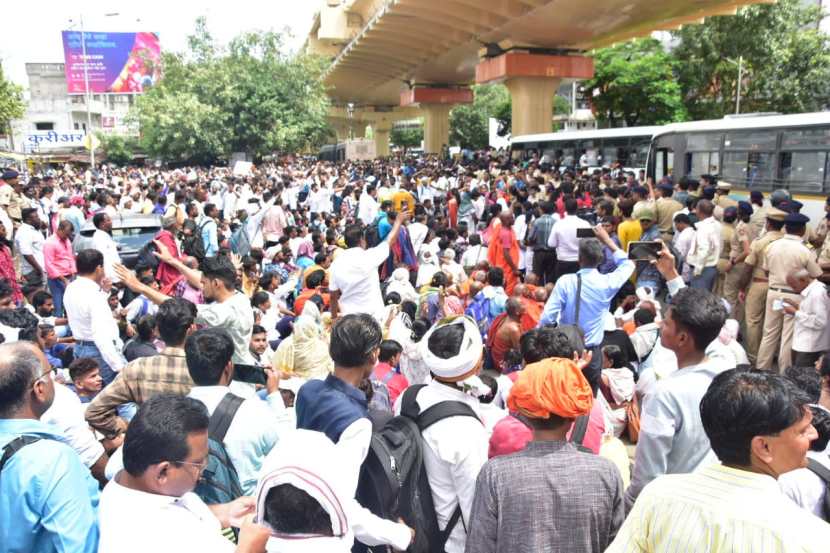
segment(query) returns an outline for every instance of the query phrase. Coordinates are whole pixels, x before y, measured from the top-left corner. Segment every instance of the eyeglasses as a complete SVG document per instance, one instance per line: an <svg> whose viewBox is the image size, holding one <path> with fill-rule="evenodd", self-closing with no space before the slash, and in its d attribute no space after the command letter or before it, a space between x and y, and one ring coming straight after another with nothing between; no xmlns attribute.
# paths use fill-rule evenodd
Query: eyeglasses
<svg viewBox="0 0 830 553"><path fill-rule="evenodd" d="M208 458L205 458L205 460L199 463L189 462L183 461L179 461L178 464L189 465L194 466L198 468L200 473L205 470L208 464Z"/></svg>
<svg viewBox="0 0 830 553"><path fill-rule="evenodd" d="M52 373L57 376L58 370L56 367L50 367L50 368L38 376L39 377L35 380L35 384L36 383L40 381L45 377L51 373Z"/></svg>

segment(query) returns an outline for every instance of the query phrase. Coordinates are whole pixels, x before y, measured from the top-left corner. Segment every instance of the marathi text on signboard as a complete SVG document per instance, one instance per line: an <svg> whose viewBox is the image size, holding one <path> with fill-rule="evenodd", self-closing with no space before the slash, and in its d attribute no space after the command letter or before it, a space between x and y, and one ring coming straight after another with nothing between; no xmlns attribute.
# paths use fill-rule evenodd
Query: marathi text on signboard
<svg viewBox="0 0 830 553"><path fill-rule="evenodd" d="M84 142L85 133L80 131L72 132L53 131L34 131L27 134L25 141L25 148L29 151L38 151L47 149L66 148L82 147Z"/></svg>
<svg viewBox="0 0 830 553"><path fill-rule="evenodd" d="M149 32L127 33L110 33L90 32L62 31L68 94L86 94L83 51L85 41L87 78L91 93L139 93L150 87L161 78L161 52L158 34Z"/></svg>

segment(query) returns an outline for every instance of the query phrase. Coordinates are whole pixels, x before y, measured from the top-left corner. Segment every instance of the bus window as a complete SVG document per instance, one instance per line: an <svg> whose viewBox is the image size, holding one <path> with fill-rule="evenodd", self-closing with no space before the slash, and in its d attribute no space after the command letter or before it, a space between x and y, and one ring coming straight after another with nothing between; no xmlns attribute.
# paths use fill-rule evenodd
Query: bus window
<svg viewBox="0 0 830 553"><path fill-rule="evenodd" d="M777 132L769 129L758 129L760 130L727 133L724 142L724 150L746 150L757 151L762 150L771 151L776 149L777 137Z"/></svg>
<svg viewBox="0 0 830 553"><path fill-rule="evenodd" d="M772 188L775 178L774 152L750 152L748 155L748 164L747 187L752 188Z"/></svg>
<svg viewBox="0 0 830 553"><path fill-rule="evenodd" d="M623 164L629 167L645 167L650 149L651 139L647 137L637 138L632 139L632 145L629 151L630 153L628 160Z"/></svg>
<svg viewBox="0 0 830 553"><path fill-rule="evenodd" d="M819 193L823 192L825 171L827 160L827 152L781 152L781 169L782 183L792 190L799 191Z"/></svg>
<svg viewBox="0 0 830 553"><path fill-rule="evenodd" d="M743 186L746 181L746 176L748 156L747 152L726 152L724 156L720 175L722 179L738 186Z"/></svg>
<svg viewBox="0 0 830 553"><path fill-rule="evenodd" d="M619 138L608 138L603 140L601 151L601 164L605 167L610 167L616 162L620 163L624 166L628 166L629 160L629 156L628 139L624 137ZM629 166L632 167L638 166Z"/></svg>
<svg viewBox="0 0 830 553"><path fill-rule="evenodd" d="M666 148L660 148L655 151L655 179L657 183L665 176L670 176L673 174L674 152Z"/></svg>
<svg viewBox="0 0 830 553"><path fill-rule="evenodd" d="M686 151L713 151L721 149L720 148L722 134L718 133L695 133L687 135L686 139L687 142Z"/></svg>
<svg viewBox="0 0 830 553"><path fill-rule="evenodd" d="M687 152L686 157L687 176L697 179L702 175L708 174L711 175L718 175L720 171L719 152L714 151L712 152Z"/></svg>
<svg viewBox="0 0 830 553"><path fill-rule="evenodd" d="M568 167L573 167L575 164L574 156L575 158L575 150L576 148L574 143L566 143L568 144L563 144L556 149L556 159L558 159L561 165Z"/></svg>
<svg viewBox="0 0 830 553"><path fill-rule="evenodd" d="M785 130L782 134L782 149L787 150L803 149L822 150L826 150L830 145L830 128L822 127L814 128L794 130Z"/></svg>

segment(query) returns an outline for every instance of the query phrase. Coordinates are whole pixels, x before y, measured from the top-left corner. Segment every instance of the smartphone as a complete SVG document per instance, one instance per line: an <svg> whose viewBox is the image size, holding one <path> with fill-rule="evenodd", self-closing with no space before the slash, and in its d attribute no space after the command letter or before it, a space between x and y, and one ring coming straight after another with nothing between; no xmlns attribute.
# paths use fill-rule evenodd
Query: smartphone
<svg viewBox="0 0 830 553"><path fill-rule="evenodd" d="M263 368L251 365L235 364L234 367L234 379L243 382L266 385L267 377Z"/></svg>
<svg viewBox="0 0 830 553"><path fill-rule="evenodd" d="M576 234L577 238L593 238L597 236L593 228L576 228Z"/></svg>
<svg viewBox="0 0 830 553"><path fill-rule="evenodd" d="M658 259L663 247L663 242L659 241L641 241L639 242L630 242L628 246L628 255L629 259L637 261L649 261Z"/></svg>

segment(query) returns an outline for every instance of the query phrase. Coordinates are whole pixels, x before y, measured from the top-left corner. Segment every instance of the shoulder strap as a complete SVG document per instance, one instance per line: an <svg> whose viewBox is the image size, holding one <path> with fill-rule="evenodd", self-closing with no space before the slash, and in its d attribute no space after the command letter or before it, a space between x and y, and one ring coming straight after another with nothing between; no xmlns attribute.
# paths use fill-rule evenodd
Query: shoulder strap
<svg viewBox="0 0 830 553"><path fill-rule="evenodd" d="M441 533L441 551L445 551L447 542L454 528L457 524L461 518L462 514L461 506L459 501L456 507L444 530Z"/></svg>
<svg viewBox="0 0 830 553"><path fill-rule="evenodd" d="M587 431L590 415L584 415L576 418L570 440L575 446L579 447L583 446L584 439Z"/></svg>
<svg viewBox="0 0 830 553"><path fill-rule="evenodd" d="M245 399L228 392L223 398L210 418L208 432L210 437L220 442L223 442L229 427L237 411Z"/></svg>
<svg viewBox="0 0 830 553"><path fill-rule="evenodd" d="M808 457L808 463L807 468L812 472L821 478L826 484L830 485L830 470L816 460Z"/></svg>
<svg viewBox="0 0 830 553"><path fill-rule="evenodd" d="M576 298L575 315L575 319L574 324L579 327L579 319L581 303L581 291L582 283L581 274L577 273L577 291Z"/></svg>
<svg viewBox="0 0 830 553"><path fill-rule="evenodd" d="M3 453L2 457L0 457L0 472L13 455L14 455L21 449L26 446L41 440L43 437L28 435L23 435L17 437L12 440L2 449Z"/></svg>
<svg viewBox="0 0 830 553"><path fill-rule="evenodd" d="M420 390L425 387L425 383L408 387L403 393L401 404L401 415L402 415L413 420L417 419L420 413L420 409L416 401L417 395Z"/></svg>
<svg viewBox="0 0 830 553"><path fill-rule="evenodd" d="M476 420L480 420L474 410L468 405L459 401L442 401L430 407L418 416L417 423L420 431L422 432L439 421L454 416L466 416L475 418Z"/></svg>

